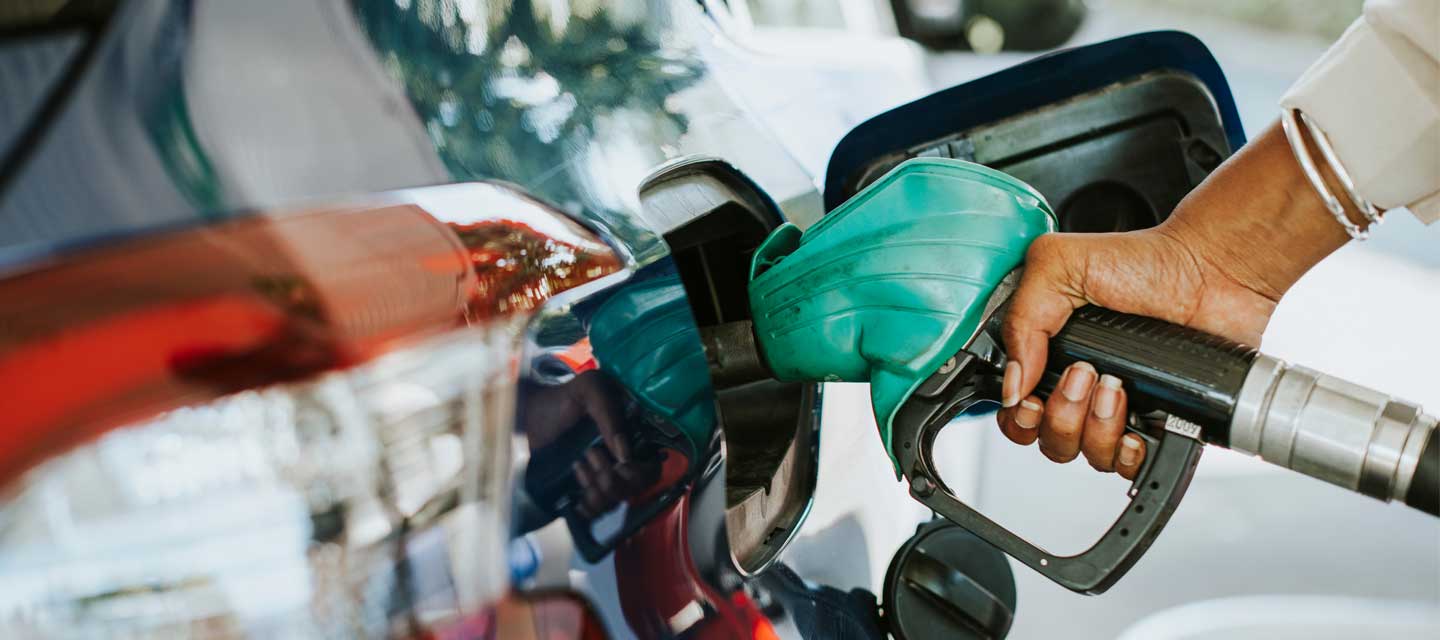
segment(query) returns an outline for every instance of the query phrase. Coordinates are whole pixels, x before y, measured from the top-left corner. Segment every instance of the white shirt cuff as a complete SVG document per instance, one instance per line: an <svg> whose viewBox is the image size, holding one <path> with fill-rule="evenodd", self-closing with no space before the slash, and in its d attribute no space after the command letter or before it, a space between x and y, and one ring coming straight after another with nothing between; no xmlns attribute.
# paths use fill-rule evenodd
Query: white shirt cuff
<svg viewBox="0 0 1440 640"><path fill-rule="evenodd" d="M1358 193L1383 208L1407 207L1426 223L1440 219L1440 66L1428 53L1395 32L1372 25L1363 18L1355 22L1329 51L1317 61L1281 99L1282 109L1296 108L1310 116L1328 136L1342 165L1354 181Z"/></svg>

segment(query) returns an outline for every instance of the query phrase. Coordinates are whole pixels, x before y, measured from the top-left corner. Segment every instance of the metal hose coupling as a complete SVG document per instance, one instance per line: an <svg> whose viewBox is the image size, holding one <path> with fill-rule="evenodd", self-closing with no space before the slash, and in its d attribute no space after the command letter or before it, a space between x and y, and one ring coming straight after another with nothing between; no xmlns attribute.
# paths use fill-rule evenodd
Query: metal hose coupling
<svg viewBox="0 0 1440 640"><path fill-rule="evenodd" d="M1279 359L1261 354L1252 366L1241 389L1231 423L1229 447L1257 456L1269 462L1386 501L1407 499L1431 432L1436 428L1436 417L1425 414L1419 406L1305 367L1290 365Z"/></svg>

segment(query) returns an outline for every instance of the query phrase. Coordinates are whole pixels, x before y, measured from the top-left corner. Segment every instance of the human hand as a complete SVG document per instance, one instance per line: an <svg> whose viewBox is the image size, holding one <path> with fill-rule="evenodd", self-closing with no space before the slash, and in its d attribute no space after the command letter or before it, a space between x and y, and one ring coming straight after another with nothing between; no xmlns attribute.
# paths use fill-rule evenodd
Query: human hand
<svg viewBox="0 0 1440 640"><path fill-rule="evenodd" d="M526 394L525 430L533 455L527 474L535 474L537 486L554 484L556 479L540 483L540 476L566 473L573 476L576 513L586 518L593 518L612 510L627 498L641 493L653 480L653 473L647 473L653 465L634 460L624 411L619 398L623 397L623 388L609 374L599 370L590 370L581 373L563 384L537 388ZM587 424L593 424L595 433L603 444L588 445ZM576 433L584 440L567 444L561 439L576 438ZM563 467L550 463L556 457L566 463ZM587 444L575 449L574 444ZM538 464L543 458L548 464Z"/></svg>
<svg viewBox="0 0 1440 640"><path fill-rule="evenodd" d="M1092 467L1103 472L1115 471L1132 479L1144 457L1144 444L1138 436L1124 434L1128 403L1120 380L1108 375L1100 376L1090 363L1079 362L1067 369L1046 401L1031 393L1045 365L1049 339L1062 328L1074 309L1087 304L1158 318L1250 344L1256 344L1276 304L1273 299L1211 267L1193 254L1200 249L1168 229L1115 234L1051 234L1038 239L1028 252L1024 277L1011 303L1004 336L1010 358L1002 393L1006 407L998 414L1002 433L1023 446L1038 441L1041 452L1052 461L1066 463L1083 453Z"/></svg>
<svg viewBox="0 0 1440 640"><path fill-rule="evenodd" d="M1144 442L1123 432L1128 409L1121 380L1096 374L1094 367L1084 362L1070 366L1046 401L1032 394L1044 371L1050 338L1057 334L1074 310L1088 303L1123 312L1158 318L1256 346L1280 297L1307 269L1348 240L1301 174L1278 127L1273 126L1223 165L1185 199L1163 225L1148 230L1107 234L1052 234L1040 237L1028 250L1023 280L1012 299L1003 332L1009 358L1002 390L1004 407L997 416L1003 435L1022 446L1038 441L1043 455L1063 464L1083 453L1093 468L1133 478L1144 456Z"/></svg>

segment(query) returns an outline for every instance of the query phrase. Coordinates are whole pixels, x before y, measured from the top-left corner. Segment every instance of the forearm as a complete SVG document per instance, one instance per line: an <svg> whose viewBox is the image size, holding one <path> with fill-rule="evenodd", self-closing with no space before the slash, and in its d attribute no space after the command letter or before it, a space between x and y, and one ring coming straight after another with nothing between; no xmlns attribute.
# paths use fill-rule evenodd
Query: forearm
<svg viewBox="0 0 1440 640"><path fill-rule="evenodd" d="M1179 204L1171 218L1156 231L1175 237L1191 249L1196 259L1208 262L1207 267L1276 302L1310 268L1350 240L1348 235L1329 211L1300 168L1277 121L1230 158Z"/></svg>

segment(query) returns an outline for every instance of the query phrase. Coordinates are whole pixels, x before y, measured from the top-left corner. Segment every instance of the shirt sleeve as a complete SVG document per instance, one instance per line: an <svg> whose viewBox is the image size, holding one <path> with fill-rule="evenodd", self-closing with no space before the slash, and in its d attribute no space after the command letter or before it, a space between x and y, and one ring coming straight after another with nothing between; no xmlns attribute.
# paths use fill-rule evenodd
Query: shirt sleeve
<svg viewBox="0 0 1440 640"><path fill-rule="evenodd" d="M1427 224L1440 219L1440 0L1367 0L1363 14L1321 58L1305 72L1281 99L1281 108L1296 108L1313 118L1330 140L1341 163L1354 181L1358 193L1382 208L1406 207Z"/></svg>

